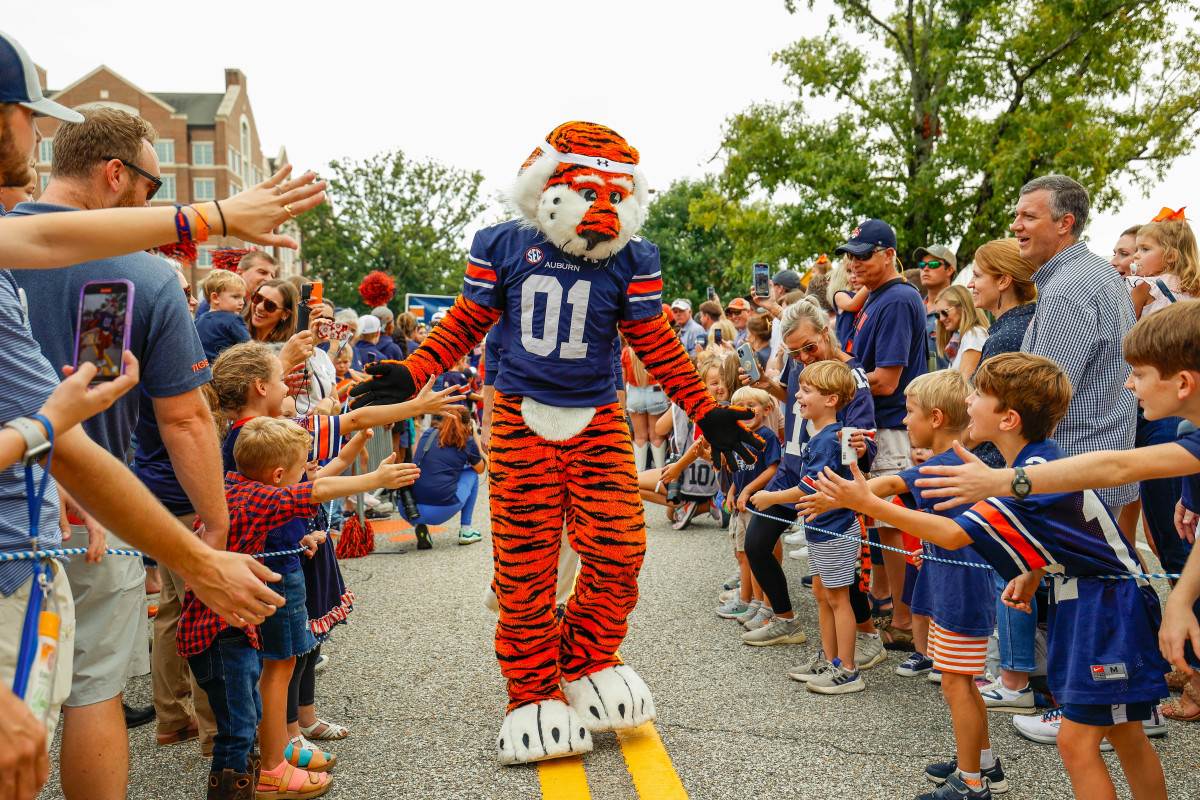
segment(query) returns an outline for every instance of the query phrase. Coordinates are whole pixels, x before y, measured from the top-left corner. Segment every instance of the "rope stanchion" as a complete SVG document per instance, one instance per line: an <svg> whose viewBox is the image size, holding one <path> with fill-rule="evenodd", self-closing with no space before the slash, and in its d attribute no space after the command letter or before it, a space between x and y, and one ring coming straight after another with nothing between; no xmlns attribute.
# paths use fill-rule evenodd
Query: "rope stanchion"
<svg viewBox="0 0 1200 800"><path fill-rule="evenodd" d="M756 509L747 508L754 515L790 525L798 521L803 529L860 542L860 537L807 525L799 517L795 520L788 520L771 515ZM1163 579L1178 580L1182 575L1175 573L1128 573L1124 574L1082 576L1087 578L1114 580L1123 579ZM924 560L990 570L995 570L991 565L942 558L922 553L920 557ZM903 549L872 542L870 546L911 556L916 555ZM1047 573L1045 577L1060 580L1070 579L1074 577L1060 574Z"/></svg>
<svg viewBox="0 0 1200 800"><path fill-rule="evenodd" d="M88 552L88 548L60 548L56 549L0 553L0 563L5 562L83 555ZM305 552L307 548L302 547L290 550L259 554L252 554L251 557L257 559L290 555ZM104 555L140 557L146 557L145 553L133 550L113 549L104 550Z"/></svg>

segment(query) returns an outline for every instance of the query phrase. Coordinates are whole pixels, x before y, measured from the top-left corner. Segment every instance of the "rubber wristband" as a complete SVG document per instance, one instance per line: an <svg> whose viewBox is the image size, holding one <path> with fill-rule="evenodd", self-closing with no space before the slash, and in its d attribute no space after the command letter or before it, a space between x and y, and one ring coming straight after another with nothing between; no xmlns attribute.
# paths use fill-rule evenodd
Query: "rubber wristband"
<svg viewBox="0 0 1200 800"><path fill-rule="evenodd" d="M222 224L222 236L227 236L228 234L227 224L220 206L218 201L214 200L214 204L220 217Z"/></svg>
<svg viewBox="0 0 1200 800"><path fill-rule="evenodd" d="M186 215L182 210L182 205L176 202L174 206L176 210L175 220L175 224L177 232L177 241L181 244L186 244L192 240L189 222Z"/></svg>

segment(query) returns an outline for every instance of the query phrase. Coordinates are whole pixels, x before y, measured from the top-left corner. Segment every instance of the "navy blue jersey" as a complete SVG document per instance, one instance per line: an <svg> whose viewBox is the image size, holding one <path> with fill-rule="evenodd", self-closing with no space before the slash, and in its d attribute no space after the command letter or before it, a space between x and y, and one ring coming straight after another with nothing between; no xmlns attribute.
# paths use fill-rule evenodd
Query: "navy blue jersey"
<svg viewBox="0 0 1200 800"><path fill-rule="evenodd" d="M757 458L752 464L745 464L740 456L735 455L735 461L739 469L732 474L732 485L735 490L732 495L735 499L747 485L759 477L769 466L780 463L781 457L781 450L778 437L775 432L764 426L755 431L766 443L765 449L756 454Z"/></svg>
<svg viewBox="0 0 1200 800"><path fill-rule="evenodd" d="M926 333L926 312L919 293L913 286L902 282L890 283L872 292L856 317L852 353L860 361L865 372L869 373L881 367L902 367L896 390L888 395L874 398L877 428L901 428L906 411L904 390L912 380L927 372Z"/></svg>
<svg viewBox="0 0 1200 800"><path fill-rule="evenodd" d="M963 566L926 559L919 570L910 606L915 613L933 618L938 626L953 633L971 636L988 636L993 632L996 622L996 597L992 571L984 568ZM935 511L933 507L943 498L924 497L922 488L914 486L914 481L921 476L918 466L897 474L905 482L917 510L952 518L968 510L969 506L964 505L943 511ZM981 556L970 547L948 550L928 542L923 542L923 555L962 562L985 563ZM952 449L930 458L924 465L959 465L964 462ZM920 530L909 530L912 535L920 536Z"/></svg>
<svg viewBox="0 0 1200 800"><path fill-rule="evenodd" d="M849 479L851 475L849 467L841 465L841 449L838 433L842 428L842 424L834 423L822 429L805 444L802 460L800 480L810 479L814 480L824 474L825 467L830 467L840 476ZM805 524L805 537L808 542L821 542L833 540L835 535L821 531L844 533L856 522L854 512L847 509L834 509L823 513Z"/></svg>
<svg viewBox="0 0 1200 800"><path fill-rule="evenodd" d="M796 397L799 387L799 379L803 366L790 357L785 359L782 381L786 387L786 398L782 404L785 423L785 439L780 467L766 489L773 491L796 486L803 474L802 459L804 448L811 435L807 421L799 417L799 403ZM856 394L847 405L837 412L837 421L844 427L864 429L875 429L874 402L865 373L857 359L852 358L845 364L851 369L856 385ZM860 470L867 473L878 449L873 439L867 438L867 454L859 463Z"/></svg>
<svg viewBox="0 0 1200 800"><path fill-rule="evenodd" d="M195 318L195 326L206 356L210 363L215 361L221 352L230 347L250 340L249 330L246 321L241 315L226 311L210 311Z"/></svg>
<svg viewBox="0 0 1200 800"><path fill-rule="evenodd" d="M1080 492L1032 495L1022 502L1012 498L990 498L975 505L954 519L972 538L976 550L1007 579L1038 568L1069 578L1052 578L1048 641L1048 678L1053 694L1060 703L1109 704L1155 701L1167 695L1164 675L1170 668L1158 651L1157 635L1161 617L1158 598L1144 578L1108 579L1097 576L1141 573L1135 550L1121 532L1105 505L1092 490ZM1013 465L1026 467L1065 456L1053 440L1025 445Z"/></svg>
<svg viewBox="0 0 1200 800"><path fill-rule="evenodd" d="M617 402L613 371L618 323L661 315L661 280L658 247L636 236L617 254L602 264L575 258L560 252L537 230L512 221L480 230L472 243L462 292L467 299L503 313L492 332L501 351L501 365L495 372L495 390L560 407L590 407Z"/></svg>

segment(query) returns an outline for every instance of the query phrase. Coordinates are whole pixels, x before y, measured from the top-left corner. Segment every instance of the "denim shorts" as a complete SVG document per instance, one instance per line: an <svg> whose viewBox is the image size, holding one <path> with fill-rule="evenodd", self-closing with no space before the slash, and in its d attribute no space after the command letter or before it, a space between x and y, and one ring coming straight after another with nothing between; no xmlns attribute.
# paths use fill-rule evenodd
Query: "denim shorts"
<svg viewBox="0 0 1200 800"><path fill-rule="evenodd" d="M670 402L658 383L648 386L636 386L632 384L626 384L626 407L629 412L654 415L662 414L669 408Z"/></svg>
<svg viewBox="0 0 1200 800"><path fill-rule="evenodd" d="M297 569L284 575L279 582L271 584L271 588L286 598L286 603L265 619L260 627L262 650L262 657L274 660L284 660L307 653L318 645L309 625L306 604L306 592L303 569Z"/></svg>

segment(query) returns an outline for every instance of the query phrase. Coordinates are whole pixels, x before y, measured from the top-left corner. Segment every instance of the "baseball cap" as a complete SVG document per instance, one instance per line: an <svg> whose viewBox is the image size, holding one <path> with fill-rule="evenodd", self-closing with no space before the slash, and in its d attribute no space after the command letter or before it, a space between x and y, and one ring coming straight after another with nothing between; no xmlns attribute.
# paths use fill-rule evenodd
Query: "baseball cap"
<svg viewBox="0 0 1200 800"><path fill-rule="evenodd" d="M67 122L80 123L84 121L84 117L79 113L43 97L36 68L24 49L9 35L0 30L0 103L17 103L36 112Z"/></svg>
<svg viewBox="0 0 1200 800"><path fill-rule="evenodd" d="M677 309L691 311L693 306L689 300L682 298L677 298L671 305L671 309Z"/></svg>
<svg viewBox="0 0 1200 800"><path fill-rule="evenodd" d="M384 323L390 322L394 320L394 313L386 306L377 306L370 311L371 315L377 317Z"/></svg>
<svg viewBox="0 0 1200 800"><path fill-rule="evenodd" d="M796 271L789 269L783 269L778 272L771 281L776 285L784 286L791 291L800 287L800 276Z"/></svg>
<svg viewBox="0 0 1200 800"><path fill-rule="evenodd" d="M744 298L740 297L736 297L727 304L725 308L725 312L734 311L740 312L749 310L750 306Z"/></svg>
<svg viewBox="0 0 1200 800"><path fill-rule="evenodd" d="M915 250L913 256L914 262L920 262L930 256L950 266L952 272L957 272L956 256L953 250L946 246L942 245L932 245L925 247L921 247Z"/></svg>
<svg viewBox="0 0 1200 800"><path fill-rule="evenodd" d="M368 335L378 332L382 330L380 319L376 316L369 314L358 317L358 331L360 335Z"/></svg>
<svg viewBox="0 0 1200 800"><path fill-rule="evenodd" d="M854 228L848 241L835 250L835 254L850 253L854 255L863 255L878 247L895 249L896 245L896 239L892 227L882 220L874 219L867 219Z"/></svg>

